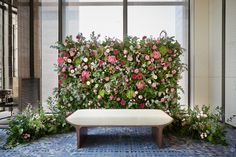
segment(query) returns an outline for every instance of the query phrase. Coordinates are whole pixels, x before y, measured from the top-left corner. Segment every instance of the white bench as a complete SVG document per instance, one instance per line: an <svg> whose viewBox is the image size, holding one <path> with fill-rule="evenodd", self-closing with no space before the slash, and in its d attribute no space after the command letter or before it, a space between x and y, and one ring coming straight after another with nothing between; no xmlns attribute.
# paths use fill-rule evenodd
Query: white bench
<svg viewBox="0 0 236 157"><path fill-rule="evenodd" d="M81 141L83 138L87 133L87 127L130 127L128 126L136 127L145 126L152 127L153 129L153 134L157 143L159 147L162 147L162 135L164 127L172 122L174 120L170 116L161 110L151 109L80 109L68 116L66 120L72 125L76 128L77 136L77 147L80 148L81 146Z"/></svg>

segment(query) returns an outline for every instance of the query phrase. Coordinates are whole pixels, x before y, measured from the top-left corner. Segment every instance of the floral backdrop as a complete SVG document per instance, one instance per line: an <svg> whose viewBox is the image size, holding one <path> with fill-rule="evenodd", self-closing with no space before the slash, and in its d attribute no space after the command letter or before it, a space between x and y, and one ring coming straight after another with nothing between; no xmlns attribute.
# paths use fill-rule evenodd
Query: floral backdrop
<svg viewBox="0 0 236 157"><path fill-rule="evenodd" d="M182 88L178 85L178 81L181 77L181 73L185 66L181 61L180 57L183 51L179 43L172 37L147 38L146 35L140 39L136 37L129 37L122 41L111 38L107 38L101 42L97 36L93 33L90 40L86 40L80 33L77 37L75 42L71 36L66 38L64 42L55 46L59 51L58 63L57 68L59 79L58 98L58 103L60 107L68 111L73 111L80 108L155 108L160 108L168 110L172 106L177 106L179 98L178 91Z"/></svg>

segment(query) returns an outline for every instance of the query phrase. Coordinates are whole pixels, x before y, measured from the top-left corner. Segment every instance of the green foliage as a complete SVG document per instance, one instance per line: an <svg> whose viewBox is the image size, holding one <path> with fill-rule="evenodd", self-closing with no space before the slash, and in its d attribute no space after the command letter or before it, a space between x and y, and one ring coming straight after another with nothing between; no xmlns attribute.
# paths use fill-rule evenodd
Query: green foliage
<svg viewBox="0 0 236 157"><path fill-rule="evenodd" d="M179 107L177 107L169 113L174 118L174 122L169 127L169 132L185 137L190 137L196 139L198 139L210 142L214 144L221 144L226 145L226 129L225 131L226 126L225 125L221 123L221 111L217 107L215 113L211 113L209 110L209 106L205 106L199 107L197 106L192 109L186 110L187 109L182 109Z"/></svg>
<svg viewBox="0 0 236 157"><path fill-rule="evenodd" d="M6 148L10 148L22 143L26 143L40 138L47 135L66 132L71 130L71 126L66 123L64 114L60 114L58 113L54 114L46 115L43 110L39 109L37 112L32 110L32 106L27 106L27 108L20 114L13 118L9 121L9 128L7 129L7 133L8 137L7 138L7 142L4 147Z"/></svg>

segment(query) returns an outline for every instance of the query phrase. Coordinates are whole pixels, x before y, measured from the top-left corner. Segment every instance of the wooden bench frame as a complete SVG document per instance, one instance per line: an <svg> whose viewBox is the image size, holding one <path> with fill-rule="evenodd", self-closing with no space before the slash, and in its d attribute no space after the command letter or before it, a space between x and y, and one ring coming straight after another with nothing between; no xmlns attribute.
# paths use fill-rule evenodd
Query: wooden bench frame
<svg viewBox="0 0 236 157"><path fill-rule="evenodd" d="M149 126L151 127L152 127L152 135L159 148L162 148L163 146L163 129L164 129L166 125L161 125L159 126ZM81 148L83 144L83 142L87 135L87 128L93 127L97 127L95 126L81 126L77 125L75 126L74 124L75 130L76 128L77 144L77 148ZM142 126L97 126L100 127L144 127ZM148 126L144 126L147 127L148 127Z"/></svg>
<svg viewBox="0 0 236 157"><path fill-rule="evenodd" d="M143 124L137 125L119 125L113 124L109 125L103 124L97 124L87 125L74 123L74 125L67 117L67 120L71 125L75 127L76 131L77 141L77 148L81 148L84 140L87 134L87 128L94 127L151 127L152 129L152 133L154 140L157 144L159 148L162 148L163 146L163 129L173 121L174 120L170 117L172 120L167 123L163 123L160 125L147 125ZM70 114L69 118L71 116Z"/></svg>

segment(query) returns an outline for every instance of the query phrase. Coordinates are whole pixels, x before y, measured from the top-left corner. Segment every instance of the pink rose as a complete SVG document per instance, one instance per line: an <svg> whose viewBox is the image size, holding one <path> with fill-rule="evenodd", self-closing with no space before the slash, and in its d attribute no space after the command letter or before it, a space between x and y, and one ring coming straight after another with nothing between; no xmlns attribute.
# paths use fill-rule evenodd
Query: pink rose
<svg viewBox="0 0 236 157"><path fill-rule="evenodd" d="M114 96L112 94L109 98L111 99L109 100L113 100L114 98Z"/></svg>
<svg viewBox="0 0 236 157"><path fill-rule="evenodd" d="M145 104L143 103L138 106L142 109L145 107Z"/></svg>
<svg viewBox="0 0 236 157"><path fill-rule="evenodd" d="M85 71L82 71L82 75L81 73L82 77L81 75L82 79L81 77L82 81L83 82L84 82L88 79L90 78L89 72Z"/></svg>
<svg viewBox="0 0 236 157"><path fill-rule="evenodd" d="M152 83L152 87L155 88L157 87L157 84L156 83Z"/></svg>
<svg viewBox="0 0 236 157"><path fill-rule="evenodd" d="M173 51L170 49L167 50L169 54L170 53Z"/></svg>
<svg viewBox="0 0 236 157"><path fill-rule="evenodd" d="M160 102L161 100L161 102L165 102L165 98L161 98Z"/></svg>
<svg viewBox="0 0 236 157"><path fill-rule="evenodd" d="M135 74L139 73L139 69L136 68L134 71L134 73L137 73Z"/></svg>
<svg viewBox="0 0 236 157"><path fill-rule="evenodd" d="M64 72L66 72L66 67L63 67L61 71Z"/></svg>
<svg viewBox="0 0 236 157"><path fill-rule="evenodd" d="M105 62L99 59L98 62L99 65L101 65Z"/></svg>
<svg viewBox="0 0 236 157"><path fill-rule="evenodd" d="M136 87L140 90L144 88L145 87L145 83L142 81L137 83L136 82Z"/></svg>
<svg viewBox="0 0 236 157"><path fill-rule="evenodd" d="M120 101L120 100L119 96L116 100L116 101Z"/></svg>
<svg viewBox="0 0 236 157"><path fill-rule="evenodd" d="M120 103L123 107L126 103L126 101L122 99Z"/></svg>
<svg viewBox="0 0 236 157"><path fill-rule="evenodd" d="M123 52L126 56L128 54L128 50L125 49Z"/></svg>
<svg viewBox="0 0 236 157"><path fill-rule="evenodd" d="M171 91L172 93L175 92L175 88L171 88Z"/></svg>
<svg viewBox="0 0 236 157"><path fill-rule="evenodd" d="M175 73L176 75L176 70L175 69L173 70L172 71L173 76Z"/></svg>
<svg viewBox="0 0 236 157"><path fill-rule="evenodd" d="M115 64L116 62L116 57L114 56L108 56L108 62L112 63L110 64Z"/></svg>
<svg viewBox="0 0 236 157"><path fill-rule="evenodd" d="M145 55L145 60L149 60L150 58L150 56L149 55Z"/></svg>
<svg viewBox="0 0 236 157"><path fill-rule="evenodd" d="M155 49L153 50L157 49L157 46L156 45L153 45L152 49Z"/></svg>
<svg viewBox="0 0 236 157"><path fill-rule="evenodd" d="M108 81L111 79L109 77L105 77L105 81L109 82Z"/></svg>
<svg viewBox="0 0 236 157"><path fill-rule="evenodd" d="M155 60L156 59L160 58L161 55L159 51L153 51L152 56Z"/></svg>
<svg viewBox="0 0 236 157"><path fill-rule="evenodd" d="M64 59L61 57L59 57L58 60L58 64L61 65L64 63Z"/></svg>
<svg viewBox="0 0 236 157"><path fill-rule="evenodd" d="M69 67L70 70L74 69L74 67L75 66L71 65Z"/></svg>
<svg viewBox="0 0 236 157"><path fill-rule="evenodd" d="M171 62L172 60L171 56L170 58L169 56L168 61Z"/></svg>

